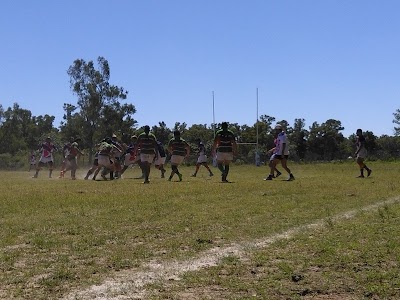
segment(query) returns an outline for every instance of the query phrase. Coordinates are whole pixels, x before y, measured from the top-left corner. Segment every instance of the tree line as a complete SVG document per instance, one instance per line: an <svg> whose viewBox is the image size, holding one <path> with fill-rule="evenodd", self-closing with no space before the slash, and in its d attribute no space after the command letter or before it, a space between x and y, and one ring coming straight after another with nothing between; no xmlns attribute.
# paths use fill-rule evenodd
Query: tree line
<svg viewBox="0 0 400 300"><path fill-rule="evenodd" d="M54 126L55 117L47 114L43 116L33 116L30 110L22 108L15 102L13 107L3 108L0 103L0 160L9 160L15 157L26 157L26 153L36 149L42 140L47 136L51 136L55 142L60 147L72 138L81 138L81 146L90 155L89 161L95 150L95 145L102 139L115 132L122 141L128 144L131 136L142 132L142 128L138 128L134 115L136 111L134 104L124 103L129 93L122 87L110 84L110 67L108 61L102 57L98 57L96 63L92 61L87 62L82 59L76 59L67 71L70 78L70 87L72 92L77 98L76 104L64 103L63 107L64 113L63 119L59 127ZM229 124L231 130L236 134L239 145L237 160L246 163L253 163L257 152L261 158L261 162L267 160L265 154L266 150L273 147L274 137L272 131L274 123L281 123L286 130L290 143L290 158L299 161L324 161L341 160L349 158L354 152L355 134L345 138L342 133L344 128L339 120L329 119L320 124L315 122L306 129L305 119L295 119L292 124L285 120L276 120L275 117L264 114L260 116L257 122L251 125L234 123ZM220 124L194 124L189 126L184 122L176 122L173 128L168 128L165 122L161 121L157 124L152 126L152 131L161 142L166 144L172 136L174 130L181 131L182 137L190 143L194 151L196 138L200 138L206 145L207 149L211 148L214 135ZM378 137L370 131L364 132L366 139L366 146L369 152L369 159L376 159L387 160L400 158L400 109L397 109L394 115L393 123L399 126L394 128L394 136L385 135ZM0 167L4 167L5 162L0 163Z"/></svg>

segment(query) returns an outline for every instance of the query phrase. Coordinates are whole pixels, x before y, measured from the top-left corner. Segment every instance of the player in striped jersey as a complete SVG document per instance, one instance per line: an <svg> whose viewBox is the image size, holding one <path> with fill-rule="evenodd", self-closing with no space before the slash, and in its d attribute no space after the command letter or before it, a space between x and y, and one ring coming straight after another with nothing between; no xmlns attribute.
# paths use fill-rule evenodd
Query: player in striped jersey
<svg viewBox="0 0 400 300"><path fill-rule="evenodd" d="M227 177L229 173L230 168L230 164L233 160L233 158L237 152L237 145L235 136L232 131L228 129L228 123L224 121L221 125L221 129L217 131L212 149L213 149L213 153L216 153L217 159L217 164L218 168L221 172L222 182L228 182Z"/></svg>
<svg viewBox="0 0 400 300"><path fill-rule="evenodd" d="M140 159L142 166L142 170L144 174L145 179L143 183L146 184L150 183L149 178L150 172L150 168L153 161L156 156L157 151L157 147L156 138L154 134L150 133L150 128L147 124L144 128L144 132L139 135L134 150L135 155L138 155L138 149L140 149Z"/></svg>
<svg viewBox="0 0 400 300"><path fill-rule="evenodd" d="M190 147L188 143L183 139L182 139L179 131L175 129L174 134L174 138L171 139L168 144L168 151L172 154L171 159L171 164L172 170L170 175L168 179L170 182L175 173L176 174L178 175L179 181L182 181L182 174L179 172L178 167L184 160L186 158L187 158L190 152Z"/></svg>

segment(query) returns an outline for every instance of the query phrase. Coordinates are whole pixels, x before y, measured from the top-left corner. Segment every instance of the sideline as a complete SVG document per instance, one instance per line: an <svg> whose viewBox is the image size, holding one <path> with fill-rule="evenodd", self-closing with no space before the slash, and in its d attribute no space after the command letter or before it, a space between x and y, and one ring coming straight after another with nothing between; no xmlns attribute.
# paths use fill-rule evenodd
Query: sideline
<svg viewBox="0 0 400 300"><path fill-rule="evenodd" d="M298 226L281 233L276 234L266 238L240 243L233 243L224 247L216 247L203 252L195 257L181 261L161 261L163 262L152 261L143 265L140 269L135 269L127 270L116 273L114 277L106 280L100 285L93 286L85 290L77 291L71 293L62 299L67 300L86 300L90 299L105 300L144 299L146 295L145 285L157 282L161 282L171 280L179 280L180 276L187 272L194 271L217 265L222 258L233 255L243 259L250 250L262 249L280 240L289 239L302 232L313 230L323 227L328 220L336 221L340 221L354 218L360 212L374 211L384 206L394 204L400 202L400 195L368 206L353 210L328 218L321 219L309 224Z"/></svg>

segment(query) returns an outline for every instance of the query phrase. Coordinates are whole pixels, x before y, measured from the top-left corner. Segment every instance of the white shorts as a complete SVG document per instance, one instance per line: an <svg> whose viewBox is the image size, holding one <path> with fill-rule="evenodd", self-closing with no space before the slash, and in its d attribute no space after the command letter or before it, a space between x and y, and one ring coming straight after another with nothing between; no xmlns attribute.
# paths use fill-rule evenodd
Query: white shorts
<svg viewBox="0 0 400 300"><path fill-rule="evenodd" d="M201 155L198 157L197 162L199 164L208 162L207 161L207 156L203 154L204 155Z"/></svg>
<svg viewBox="0 0 400 300"><path fill-rule="evenodd" d="M183 162L185 157L183 156L177 155L173 155L172 154L171 159L170 161L172 165L179 165Z"/></svg>
<svg viewBox="0 0 400 300"><path fill-rule="evenodd" d="M233 161L233 153L231 152L217 152L217 160L218 162L222 162Z"/></svg>
<svg viewBox="0 0 400 300"><path fill-rule="evenodd" d="M141 153L140 156L140 161L143 162L147 162L151 164L153 162L155 155L156 154L149 154Z"/></svg>
<svg viewBox="0 0 400 300"><path fill-rule="evenodd" d="M98 155L98 166L100 167L102 166L107 168L111 168L112 164L110 161L110 157L107 155Z"/></svg>
<svg viewBox="0 0 400 300"><path fill-rule="evenodd" d="M158 156L158 159L153 163L157 166L166 164L165 163L166 159L166 157L162 157Z"/></svg>
<svg viewBox="0 0 400 300"><path fill-rule="evenodd" d="M367 151L364 147L363 149L361 149L357 155L357 158L364 159L365 159L367 155Z"/></svg>
<svg viewBox="0 0 400 300"><path fill-rule="evenodd" d="M53 162L53 156L51 155L47 157L45 157L41 156L40 161L38 162L46 164L47 163Z"/></svg>

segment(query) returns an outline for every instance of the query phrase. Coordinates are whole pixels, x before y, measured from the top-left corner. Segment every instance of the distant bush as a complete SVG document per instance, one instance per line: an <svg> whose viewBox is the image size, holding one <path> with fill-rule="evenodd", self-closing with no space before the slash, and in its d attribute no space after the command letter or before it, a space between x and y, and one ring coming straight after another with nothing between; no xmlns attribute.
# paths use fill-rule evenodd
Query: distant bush
<svg viewBox="0 0 400 300"><path fill-rule="evenodd" d="M5 170L18 170L23 169L26 165L27 164L26 157L21 155L16 155L12 156L11 154L7 153L2 153L4 154L0 154L0 169Z"/></svg>

